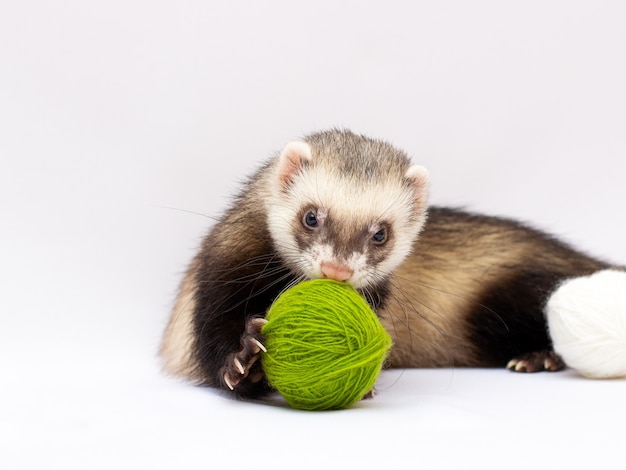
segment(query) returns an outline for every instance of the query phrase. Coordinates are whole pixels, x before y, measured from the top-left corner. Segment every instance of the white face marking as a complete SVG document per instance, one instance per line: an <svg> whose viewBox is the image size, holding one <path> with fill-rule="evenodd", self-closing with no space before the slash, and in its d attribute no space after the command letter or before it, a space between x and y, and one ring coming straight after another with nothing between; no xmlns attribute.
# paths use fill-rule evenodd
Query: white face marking
<svg viewBox="0 0 626 470"><path fill-rule="evenodd" d="M324 205L319 211L320 216L318 220L322 226L326 219L332 218L333 229L341 226L342 232L347 232L346 237L364 237L358 249L356 243L346 254L346 248L340 245L341 241L337 238L337 246L333 242L333 238L316 241L305 247L298 245L297 231L308 232L302 223L302 210L300 201L315 201L316 197L305 195L302 190L295 196L284 198L282 204L274 204L270 210L270 229L277 248L283 257L294 271L310 278L324 278L321 267L322 263L329 263L347 267L354 272L347 282L358 288L364 288L389 275L406 257L421 225L410 211L410 205L402 192L395 194L383 203L384 197L379 195L378 200L374 197L375 191L365 196L363 200L371 200L374 204L360 204L352 207L345 203L345 198L354 196L345 193L337 199L328 197L324 198ZM371 242L371 238L381 227L381 213L389 227L390 239L385 246L377 247ZM367 250L384 250L384 256L372 265L372 259L377 258ZM388 200L403 202L396 205Z"/></svg>
<svg viewBox="0 0 626 470"><path fill-rule="evenodd" d="M349 257L338 257L333 246L329 244L314 244L308 249L302 252L303 263L305 274L309 279L323 278L322 263L328 263L346 267L353 271L352 276L346 281L356 287L364 287L363 281L367 275L367 258L362 252L353 252Z"/></svg>
<svg viewBox="0 0 626 470"><path fill-rule="evenodd" d="M271 236L280 255L295 273L310 278L323 278L322 263L330 263L353 271L348 281L358 288L364 288L389 276L408 254L425 220L425 204L416 211L416 191L403 176L389 174L369 180L365 178L354 180L348 175L337 172L333 164L327 162L308 166L302 171L293 173L289 186L278 184L279 177L269 185L268 190L271 195L268 199L267 206ZM315 211L320 227L312 228L303 226L303 217L309 209ZM389 240L382 244L373 243L371 237L384 226L388 228Z"/></svg>

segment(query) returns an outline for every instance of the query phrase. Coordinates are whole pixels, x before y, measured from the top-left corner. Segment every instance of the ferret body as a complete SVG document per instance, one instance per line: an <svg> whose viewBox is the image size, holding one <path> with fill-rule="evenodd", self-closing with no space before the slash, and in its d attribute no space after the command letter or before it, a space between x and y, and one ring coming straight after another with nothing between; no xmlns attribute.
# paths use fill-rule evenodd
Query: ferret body
<svg viewBox="0 0 626 470"><path fill-rule="evenodd" d="M342 130L329 130L289 144L279 154L266 162L247 182L230 207L208 233L182 282L160 351L165 371L194 383L218 387L239 397L259 397L271 390L257 359L263 347L262 327L266 310L282 291L305 279L326 277L353 284L370 303L394 341L388 361L389 367L506 367L518 371L560 370L565 364L553 350L543 310L547 300L562 281L608 268L608 264L586 255L549 236L515 221L428 206L428 173L422 166L412 165L407 155L388 143Z"/></svg>

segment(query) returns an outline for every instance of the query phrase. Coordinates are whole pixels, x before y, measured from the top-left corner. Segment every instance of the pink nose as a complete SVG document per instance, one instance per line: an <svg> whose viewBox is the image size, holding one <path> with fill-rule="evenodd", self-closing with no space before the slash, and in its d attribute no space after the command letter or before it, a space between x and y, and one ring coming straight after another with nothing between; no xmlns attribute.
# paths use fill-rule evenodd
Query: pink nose
<svg viewBox="0 0 626 470"><path fill-rule="evenodd" d="M321 265L321 271L324 277L325 278L332 279L337 281L344 282L348 280L353 274L353 270L345 266L333 263L323 262Z"/></svg>

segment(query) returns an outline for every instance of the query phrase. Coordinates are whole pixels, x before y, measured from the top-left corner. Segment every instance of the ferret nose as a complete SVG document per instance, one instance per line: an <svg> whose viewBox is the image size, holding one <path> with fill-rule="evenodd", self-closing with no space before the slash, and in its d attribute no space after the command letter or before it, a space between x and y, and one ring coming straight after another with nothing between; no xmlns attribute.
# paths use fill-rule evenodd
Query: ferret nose
<svg viewBox="0 0 626 470"><path fill-rule="evenodd" d="M327 262L323 262L320 267L324 278L332 279L337 281L344 282L348 280L353 274L353 270L345 266L338 264Z"/></svg>

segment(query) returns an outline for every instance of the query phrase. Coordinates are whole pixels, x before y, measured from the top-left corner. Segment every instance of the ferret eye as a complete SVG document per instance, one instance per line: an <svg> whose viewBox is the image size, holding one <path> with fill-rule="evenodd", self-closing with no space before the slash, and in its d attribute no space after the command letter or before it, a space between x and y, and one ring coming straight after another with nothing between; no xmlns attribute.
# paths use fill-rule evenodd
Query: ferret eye
<svg viewBox="0 0 626 470"><path fill-rule="evenodd" d="M314 228L318 227L319 224L316 213L313 211L308 211L305 215L303 219L303 222L306 227L310 228Z"/></svg>
<svg viewBox="0 0 626 470"><path fill-rule="evenodd" d="M372 237L372 241L376 244L379 245L384 243L387 239L387 232L386 228L382 228L376 232Z"/></svg>

